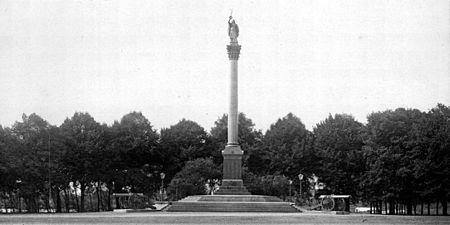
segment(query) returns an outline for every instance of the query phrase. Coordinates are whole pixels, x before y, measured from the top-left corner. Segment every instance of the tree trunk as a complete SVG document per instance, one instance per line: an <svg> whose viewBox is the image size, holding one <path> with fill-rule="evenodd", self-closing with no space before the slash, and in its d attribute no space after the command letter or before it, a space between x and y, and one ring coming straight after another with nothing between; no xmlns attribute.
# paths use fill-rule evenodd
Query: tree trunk
<svg viewBox="0 0 450 225"><path fill-rule="evenodd" d="M380 209L379 214L382 214L383 212L383 201L381 200L380 199L379 204Z"/></svg>
<svg viewBox="0 0 450 225"><path fill-rule="evenodd" d="M388 209L387 202L385 199L384 203L385 209L385 213L387 216L388 212Z"/></svg>
<svg viewBox="0 0 450 225"><path fill-rule="evenodd" d="M378 203L379 209L378 214L382 214L382 207L383 209L382 205L382 201L378 201Z"/></svg>
<svg viewBox="0 0 450 225"><path fill-rule="evenodd" d="M378 203L378 201L375 201L374 204L374 214L378 214L379 209L377 208L379 208Z"/></svg>
<svg viewBox="0 0 450 225"><path fill-rule="evenodd" d="M13 198L11 194L10 197L8 199L8 206L6 206L6 210L7 208L6 212L8 212L8 208L12 208L13 212L12 210L12 213L15 213L15 209L16 209L15 205L16 205L14 197Z"/></svg>
<svg viewBox="0 0 450 225"><path fill-rule="evenodd" d="M427 215L430 215L431 214L430 209L430 207L431 203L429 202L427 202L427 206L428 210Z"/></svg>
<svg viewBox="0 0 450 225"><path fill-rule="evenodd" d="M107 199L108 211L112 211L113 209L112 210L111 196L113 192L113 185L111 182L110 185L109 183L107 187L108 189L108 197Z"/></svg>
<svg viewBox="0 0 450 225"><path fill-rule="evenodd" d="M421 202L421 215L423 215L423 208L424 204L422 200Z"/></svg>
<svg viewBox="0 0 450 225"><path fill-rule="evenodd" d="M18 209L19 213L22 213L22 206L21 197L22 196L18 195Z"/></svg>
<svg viewBox="0 0 450 225"><path fill-rule="evenodd" d="M103 211L107 211L107 199L106 197L108 193L103 191L99 192L101 193L101 210Z"/></svg>
<svg viewBox="0 0 450 225"><path fill-rule="evenodd" d="M372 213L372 202L369 203L369 209L370 207L369 211L371 215Z"/></svg>
<svg viewBox="0 0 450 225"><path fill-rule="evenodd" d="M85 189L86 185L83 183L81 183L80 186L80 210L81 212L85 212L85 207L84 203L85 195Z"/></svg>
<svg viewBox="0 0 450 225"><path fill-rule="evenodd" d="M111 196L111 192L108 190L107 205L108 211L113 211L112 206Z"/></svg>
<svg viewBox="0 0 450 225"><path fill-rule="evenodd" d="M49 194L46 202L45 200L45 205L47 213L51 212L50 211L50 198L51 198Z"/></svg>
<svg viewBox="0 0 450 225"><path fill-rule="evenodd" d="M413 207L411 202L407 202L406 205L406 212L407 210L406 214L408 215L412 215L412 211Z"/></svg>
<svg viewBox="0 0 450 225"><path fill-rule="evenodd" d="M376 202L376 213L379 214L380 210L380 205L378 199Z"/></svg>
<svg viewBox="0 0 450 225"><path fill-rule="evenodd" d="M41 203L39 194L36 194L34 198L35 205L36 207L35 211L38 212L40 212L41 205L39 204Z"/></svg>
<svg viewBox="0 0 450 225"><path fill-rule="evenodd" d="M374 201L373 204L373 214L377 214L377 201Z"/></svg>
<svg viewBox="0 0 450 225"><path fill-rule="evenodd" d="M439 215L439 201L437 201L436 204L436 215Z"/></svg>
<svg viewBox="0 0 450 225"><path fill-rule="evenodd" d="M118 197L115 198L116 207L117 209L121 209L121 205Z"/></svg>
<svg viewBox="0 0 450 225"><path fill-rule="evenodd" d="M394 208L392 202L392 200L387 201L389 202L389 215L394 215ZM387 211L386 213L388 213Z"/></svg>
<svg viewBox="0 0 450 225"><path fill-rule="evenodd" d="M90 208L89 211L93 211L94 210L93 201L92 193L89 193L90 204Z"/></svg>
<svg viewBox="0 0 450 225"><path fill-rule="evenodd" d="M96 191L97 195L97 210L99 213L100 209L100 205L101 201L100 192L101 188L100 187L100 183L98 180L97 185Z"/></svg>
<svg viewBox="0 0 450 225"><path fill-rule="evenodd" d="M7 204L5 198L2 198L1 200L3 204L5 211L6 213L7 211ZM20 208L19 207L19 209L20 209Z"/></svg>
<svg viewBox="0 0 450 225"><path fill-rule="evenodd" d="M79 188L75 187L75 197L74 195L77 211L78 212L80 212L80 206L78 197L77 193L77 189Z"/></svg>
<svg viewBox="0 0 450 225"><path fill-rule="evenodd" d="M70 211L70 192L67 191L67 188L65 188L64 191L64 196L65 208L66 208L65 210L68 214Z"/></svg>
<svg viewBox="0 0 450 225"><path fill-rule="evenodd" d="M448 206L447 204L447 200L445 197L441 202L442 206L443 210L442 208L443 213L442 215L446 216L448 215L447 210Z"/></svg>
<svg viewBox="0 0 450 225"><path fill-rule="evenodd" d="M38 208L36 200L37 199L33 196L31 196L29 200L29 203L30 211L33 212L37 213L38 212Z"/></svg>
<svg viewBox="0 0 450 225"><path fill-rule="evenodd" d="M104 191L106 192L102 192L102 207L103 211L107 211L110 210L109 207L109 202L108 202L110 198L109 197L109 191Z"/></svg>
<svg viewBox="0 0 450 225"><path fill-rule="evenodd" d="M416 212L417 205L415 202L413 206L414 215L417 215L417 210Z"/></svg>
<svg viewBox="0 0 450 225"><path fill-rule="evenodd" d="M25 197L24 196L25 209L29 210L29 212L33 212L29 209L31 209L30 205L27 203L29 203L29 199ZM11 202L11 200L9 197L8 199L8 203L10 206Z"/></svg>
<svg viewBox="0 0 450 225"><path fill-rule="evenodd" d="M30 205L29 204L30 200L29 202L29 198L24 197L24 203L25 203L24 205L26 210L29 210L27 211L32 212L31 209ZM11 200L12 202L11 198L8 198L8 205L5 205L5 207L6 207L8 208L11 204Z"/></svg>
<svg viewBox="0 0 450 225"><path fill-rule="evenodd" d="M57 213L61 213L62 211L61 201L60 190L61 189L57 188L56 197L56 211Z"/></svg>

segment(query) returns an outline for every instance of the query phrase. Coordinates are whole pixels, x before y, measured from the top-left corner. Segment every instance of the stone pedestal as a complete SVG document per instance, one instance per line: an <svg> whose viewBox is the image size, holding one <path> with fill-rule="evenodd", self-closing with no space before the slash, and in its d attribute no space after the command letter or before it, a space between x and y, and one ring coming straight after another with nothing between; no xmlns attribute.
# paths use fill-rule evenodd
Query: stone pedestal
<svg viewBox="0 0 450 225"><path fill-rule="evenodd" d="M219 190L215 193L218 195L250 195L250 194L243 184L242 175L242 158L243 152L239 145L227 145L222 152L224 158L223 165L223 177L222 184Z"/></svg>

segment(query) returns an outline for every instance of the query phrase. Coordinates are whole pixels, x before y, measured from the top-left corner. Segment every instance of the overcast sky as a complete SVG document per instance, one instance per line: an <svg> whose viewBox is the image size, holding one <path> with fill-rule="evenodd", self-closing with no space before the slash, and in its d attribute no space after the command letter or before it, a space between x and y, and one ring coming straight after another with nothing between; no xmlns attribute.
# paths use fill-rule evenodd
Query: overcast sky
<svg viewBox="0 0 450 225"><path fill-rule="evenodd" d="M54 125L59 125L76 111L89 112L98 122L110 124L130 111L141 111L157 129L175 124L183 118L195 121L209 131L217 119L227 112L229 64L226 49L229 39L227 33L227 22L231 7L240 31L239 42L242 46L239 62L239 110L252 119L258 129L265 130L279 118L292 111L310 129L330 114L343 113L351 114L362 123L371 112L402 107L428 110L440 103L450 106L450 2L445 0L427 1L375 1L371 0L351 1L284 0L280 1L210 1L181 0L177 1L35 1L1 0L0 7L0 125L9 126L21 118L22 113L36 113Z"/></svg>

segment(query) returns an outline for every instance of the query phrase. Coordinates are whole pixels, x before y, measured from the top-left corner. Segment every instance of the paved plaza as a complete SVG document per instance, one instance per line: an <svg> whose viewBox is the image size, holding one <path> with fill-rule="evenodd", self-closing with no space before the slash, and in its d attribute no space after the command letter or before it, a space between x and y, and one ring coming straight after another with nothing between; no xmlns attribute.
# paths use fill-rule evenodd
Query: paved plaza
<svg viewBox="0 0 450 225"><path fill-rule="evenodd" d="M178 213L158 212L136 213L125 213L104 212L100 213L82 213L60 214L22 214L0 215L0 224L101 224L203 224L450 224L450 217L438 216L394 216L361 214L339 215L330 214L310 213Z"/></svg>

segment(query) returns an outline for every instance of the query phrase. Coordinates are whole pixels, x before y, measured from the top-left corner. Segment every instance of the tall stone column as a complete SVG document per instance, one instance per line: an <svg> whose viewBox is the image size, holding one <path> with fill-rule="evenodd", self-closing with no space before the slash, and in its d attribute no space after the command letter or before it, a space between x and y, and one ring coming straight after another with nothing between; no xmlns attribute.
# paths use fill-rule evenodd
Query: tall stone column
<svg viewBox="0 0 450 225"><path fill-rule="evenodd" d="M228 145L239 145L238 140L238 62L241 46L236 43L232 43L227 46L228 54L230 62L230 69L229 92L229 103L228 124Z"/></svg>
<svg viewBox="0 0 450 225"><path fill-rule="evenodd" d="M223 177L224 181L230 180L234 180L236 182L242 181L242 175L241 166L243 152L238 142L238 62L241 46L236 43L231 42L227 47L230 64L229 96L228 130L228 140L227 145L222 152L224 158L223 167Z"/></svg>
<svg viewBox="0 0 450 225"><path fill-rule="evenodd" d="M250 194L244 186L242 179L242 158L243 152L238 142L238 61L241 48L237 41L238 31L237 25L234 23L234 19L231 24L230 22L232 18L230 17L229 25L230 45L227 45L228 56L230 61L229 99L228 128L228 141L226 146L222 153L224 159L223 162L223 177L222 184L217 194L228 195L246 195Z"/></svg>

